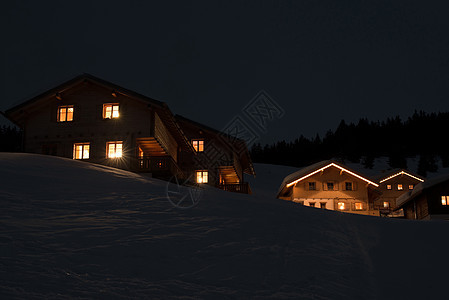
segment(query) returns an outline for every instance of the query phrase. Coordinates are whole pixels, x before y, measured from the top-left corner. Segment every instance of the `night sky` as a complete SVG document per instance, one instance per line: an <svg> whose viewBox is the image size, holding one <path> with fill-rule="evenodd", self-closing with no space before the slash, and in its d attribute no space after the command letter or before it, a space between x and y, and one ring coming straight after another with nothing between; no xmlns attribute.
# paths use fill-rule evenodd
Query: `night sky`
<svg viewBox="0 0 449 300"><path fill-rule="evenodd" d="M378 121L397 115L405 117L420 109L428 112L449 111L449 1L318 1L193 1L112 1L10 1L2 4L3 52L2 93L0 110L4 110L75 76L85 72L167 103L173 112L220 129L242 113L244 107L263 89L285 112L284 116L267 121L264 129L253 128L262 143L285 139L290 140L302 134L309 137L335 129L341 120L356 121L363 116Z"/></svg>

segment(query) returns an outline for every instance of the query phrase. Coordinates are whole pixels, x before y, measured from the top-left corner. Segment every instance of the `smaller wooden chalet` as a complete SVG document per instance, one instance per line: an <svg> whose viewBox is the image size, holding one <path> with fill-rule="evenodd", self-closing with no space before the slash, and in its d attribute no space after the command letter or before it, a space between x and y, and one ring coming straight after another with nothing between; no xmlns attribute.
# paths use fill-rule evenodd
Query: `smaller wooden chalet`
<svg viewBox="0 0 449 300"><path fill-rule="evenodd" d="M197 183L206 183L228 191L244 193L251 193L250 185L244 179L244 174L255 175L254 169L246 143L240 139L227 135L222 132L179 115L176 115L176 120L182 130L195 150L195 153L183 152L180 154L179 161L181 168Z"/></svg>
<svg viewBox="0 0 449 300"><path fill-rule="evenodd" d="M410 219L425 220L436 219L449 220L449 174L435 178L429 179L416 185L414 189L404 194L397 199L397 203L398 209L404 209L404 214L406 219Z"/></svg>
<svg viewBox="0 0 449 300"><path fill-rule="evenodd" d="M336 161L329 160L320 162L300 170L287 176L281 184L277 197L281 199L293 201L308 206L358 214L371 215L379 216L379 210L374 208L374 203L376 199L380 194L377 190L378 184L370 179Z"/></svg>
<svg viewBox="0 0 449 300"><path fill-rule="evenodd" d="M166 178L174 175L183 177L183 172L178 165L178 157L181 152L194 153L194 149L180 129L172 113L166 104L88 74L83 74L6 111L7 117L23 129L23 151L33 153L53 155L112 166L129 170L152 173L154 177Z"/></svg>
<svg viewBox="0 0 449 300"><path fill-rule="evenodd" d="M396 199L406 193L413 190L417 184L424 182L424 178L409 171L404 169L395 169L377 177L379 186L378 190L382 193L379 198L375 200L374 205L375 208L380 210L381 214L393 217L403 217L403 211L397 209Z"/></svg>

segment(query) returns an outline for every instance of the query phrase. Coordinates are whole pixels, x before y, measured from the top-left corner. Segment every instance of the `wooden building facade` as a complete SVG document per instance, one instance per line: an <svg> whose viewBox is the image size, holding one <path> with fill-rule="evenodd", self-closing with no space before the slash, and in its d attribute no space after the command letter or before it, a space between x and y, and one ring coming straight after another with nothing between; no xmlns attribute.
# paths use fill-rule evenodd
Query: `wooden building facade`
<svg viewBox="0 0 449 300"><path fill-rule="evenodd" d="M434 219L449 220L449 175L430 179L418 184L413 190L403 195L397 199L398 208L403 209L404 213L406 219L427 220Z"/></svg>
<svg viewBox="0 0 449 300"><path fill-rule="evenodd" d="M379 216L379 210L374 209L374 202L379 195L377 190L378 184L364 176L335 161L323 161L298 171L286 177L281 185L278 194L278 198L295 202L308 206L352 213Z"/></svg>
<svg viewBox="0 0 449 300"><path fill-rule="evenodd" d="M183 158L196 156L198 145L193 144L191 139L186 137L175 117L166 104L88 74L83 74L44 93L6 111L5 115L23 130L23 152L53 155L116 167L137 172L147 172L158 178L168 179L174 175L185 179L193 168L182 169L181 165L187 165ZM240 181L234 180L233 183L241 182L245 160L240 161L240 157L233 157L234 161L233 165Z"/></svg>
<svg viewBox="0 0 449 300"><path fill-rule="evenodd" d="M251 193L250 185L244 179L244 174L256 175L254 169L247 146L242 140L232 137L226 135L220 131L186 118L182 116L176 115L176 119L182 130L195 149L195 153L183 152L180 157L180 166L198 183L206 183L228 191L244 193Z"/></svg>
<svg viewBox="0 0 449 300"><path fill-rule="evenodd" d="M375 200L374 204L375 208L379 209L381 214L393 217L403 217L404 215L403 210L397 209L398 207L396 201L400 196L413 190L417 184L424 182L424 178L420 176L403 169L396 169L380 176L378 180L379 185L378 189L381 193L380 197Z"/></svg>

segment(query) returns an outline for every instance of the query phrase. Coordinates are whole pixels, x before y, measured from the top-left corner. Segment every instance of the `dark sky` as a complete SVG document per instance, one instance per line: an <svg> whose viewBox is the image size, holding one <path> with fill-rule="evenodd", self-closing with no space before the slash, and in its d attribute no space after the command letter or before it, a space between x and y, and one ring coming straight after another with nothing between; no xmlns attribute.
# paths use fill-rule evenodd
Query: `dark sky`
<svg viewBox="0 0 449 300"><path fill-rule="evenodd" d="M0 106L2 110L84 72L97 76L167 103L174 112L220 129L235 117L242 114L242 109L263 89L285 110L284 116L266 123L266 133L258 132L261 142L295 138L302 134L310 137L336 127L341 119L356 121L363 116L373 120L383 120L394 115L409 116L416 109L430 112L449 111L449 1L318 1L181 1L10 1L2 4L3 51L2 94Z"/></svg>

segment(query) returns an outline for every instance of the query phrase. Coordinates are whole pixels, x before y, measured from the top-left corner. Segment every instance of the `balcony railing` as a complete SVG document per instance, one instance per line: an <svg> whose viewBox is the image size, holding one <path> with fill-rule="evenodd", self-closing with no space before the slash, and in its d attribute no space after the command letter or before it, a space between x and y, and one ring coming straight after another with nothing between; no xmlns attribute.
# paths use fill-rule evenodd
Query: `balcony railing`
<svg viewBox="0 0 449 300"><path fill-rule="evenodd" d="M218 188L224 190L232 192L248 194L251 194L252 192L250 187L248 183L246 182L242 183L234 184L221 184L217 185Z"/></svg>
<svg viewBox="0 0 449 300"><path fill-rule="evenodd" d="M182 177L183 173L179 167L173 159L169 156L163 156L159 157L151 156L138 157L137 167L139 171L156 173L158 172L162 174L166 173L180 177Z"/></svg>

